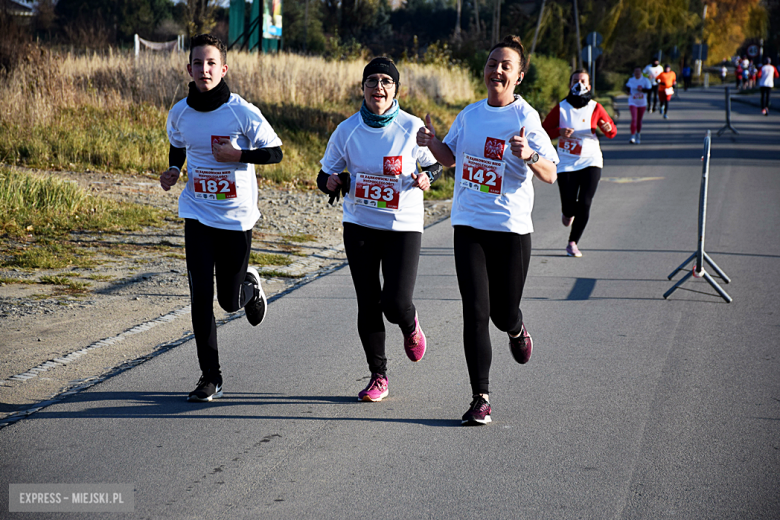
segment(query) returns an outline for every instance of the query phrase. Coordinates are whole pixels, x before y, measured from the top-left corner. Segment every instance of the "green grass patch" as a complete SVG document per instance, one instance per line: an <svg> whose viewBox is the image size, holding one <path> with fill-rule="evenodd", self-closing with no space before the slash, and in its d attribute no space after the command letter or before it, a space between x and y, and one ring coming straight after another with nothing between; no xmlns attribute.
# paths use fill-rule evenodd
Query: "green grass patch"
<svg viewBox="0 0 780 520"><path fill-rule="evenodd" d="M453 196L455 181L454 177L446 175L444 175L432 184L430 190L424 192L424 200L444 200L451 199Z"/></svg>
<svg viewBox="0 0 780 520"><path fill-rule="evenodd" d="M91 282L82 282L73 280L66 276L60 275L44 275L39 280L40 284L62 286L65 288L65 292L73 293L84 292L91 286Z"/></svg>
<svg viewBox="0 0 780 520"><path fill-rule="evenodd" d="M270 278L295 278L293 279L301 278L305 275L301 274L292 274L276 270L263 270L258 273L262 276Z"/></svg>
<svg viewBox="0 0 780 520"><path fill-rule="evenodd" d="M164 256L168 258L180 259L181 260L186 260L186 256L185 254L177 253L168 253L164 255Z"/></svg>
<svg viewBox="0 0 780 520"><path fill-rule="evenodd" d="M0 284L23 284L30 285L38 283L34 280L25 279L9 277L0 277Z"/></svg>
<svg viewBox="0 0 780 520"><path fill-rule="evenodd" d="M283 240L290 242L299 243L310 242L315 241L317 237L311 234L296 234L294 235L282 235Z"/></svg>
<svg viewBox="0 0 780 520"><path fill-rule="evenodd" d="M103 282L107 282L112 280L116 277L110 275L92 274L86 277L94 281Z"/></svg>
<svg viewBox="0 0 780 520"><path fill-rule="evenodd" d="M275 266L288 266L294 262L286 255L282 255L270 253L263 253L251 252L249 261L251 265L264 266L270 265Z"/></svg>
<svg viewBox="0 0 780 520"><path fill-rule="evenodd" d="M59 109L46 123L28 127L8 121L0 122L0 158L6 162L46 169L92 169L125 172L163 171L167 166L168 141L165 130L167 110L147 104L128 104L106 108L90 105Z"/></svg>

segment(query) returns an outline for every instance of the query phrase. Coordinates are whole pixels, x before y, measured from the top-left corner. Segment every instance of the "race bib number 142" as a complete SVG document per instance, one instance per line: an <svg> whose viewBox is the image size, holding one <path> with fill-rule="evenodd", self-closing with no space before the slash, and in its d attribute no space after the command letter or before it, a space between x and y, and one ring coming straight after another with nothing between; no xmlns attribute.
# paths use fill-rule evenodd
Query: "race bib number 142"
<svg viewBox="0 0 780 520"><path fill-rule="evenodd" d="M463 165L461 181L461 186L468 189L494 195L500 195L502 191L505 163L499 160L494 160L472 156L468 154L464 154L463 159Z"/></svg>

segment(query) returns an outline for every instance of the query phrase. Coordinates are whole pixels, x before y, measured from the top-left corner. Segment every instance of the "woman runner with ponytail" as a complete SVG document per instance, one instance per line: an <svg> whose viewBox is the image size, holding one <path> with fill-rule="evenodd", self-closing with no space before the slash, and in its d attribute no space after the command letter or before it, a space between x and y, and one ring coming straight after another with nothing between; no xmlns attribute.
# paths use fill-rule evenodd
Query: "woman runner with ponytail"
<svg viewBox="0 0 780 520"><path fill-rule="evenodd" d="M400 109L396 98L399 86L399 73L393 61L384 57L374 58L365 68L361 84L364 92L364 100L360 111L342 122L331 136L321 164L317 186L333 199L343 194L343 232L345 248L358 302L358 331L371 374L368 384L358 395L358 401L380 401L389 394L385 347L385 328L383 316L399 326L404 336L404 349L411 362L421 361L426 351L426 342L412 298L416 279L424 220L423 193L441 173L441 167L428 149L417 145L415 135L424 122Z"/></svg>
<svg viewBox="0 0 780 520"><path fill-rule="evenodd" d="M463 330L465 354L471 384L472 402L460 421L466 426L490 423L492 410L489 400L489 379L492 356L489 325L491 320L500 330L507 332L510 352L518 363L525 364L530 360L533 344L523 321L520 304L531 255L532 210L534 198L533 177L550 184L556 180L555 164L559 158L542 127L538 113L514 91L523 79L528 62L520 38L509 35L491 49L483 71L488 93L487 99L471 104L460 112L444 141L438 139L430 123L418 132L417 144L429 147L438 161L448 167L455 166L456 181L453 198L451 219L454 227L454 248L457 277L463 305Z"/></svg>

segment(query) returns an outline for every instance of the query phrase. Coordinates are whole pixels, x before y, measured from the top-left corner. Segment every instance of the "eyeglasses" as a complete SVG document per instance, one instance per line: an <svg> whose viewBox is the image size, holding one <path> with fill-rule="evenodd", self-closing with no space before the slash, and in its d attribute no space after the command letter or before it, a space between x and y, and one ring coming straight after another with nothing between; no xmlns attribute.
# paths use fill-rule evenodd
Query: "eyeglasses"
<svg viewBox="0 0 780 520"><path fill-rule="evenodd" d="M380 81L376 78L367 78L364 85L368 88L373 88L377 87L380 82L383 88L388 89L394 85L395 85L395 81L391 78L382 78Z"/></svg>

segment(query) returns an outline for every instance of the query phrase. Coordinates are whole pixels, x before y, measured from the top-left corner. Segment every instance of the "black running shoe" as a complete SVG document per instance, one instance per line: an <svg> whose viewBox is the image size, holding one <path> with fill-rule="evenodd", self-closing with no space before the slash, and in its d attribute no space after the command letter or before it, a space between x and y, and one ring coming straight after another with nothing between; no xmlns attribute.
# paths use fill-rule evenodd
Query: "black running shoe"
<svg viewBox="0 0 780 520"><path fill-rule="evenodd" d="M222 387L223 382L221 375L211 376L204 375L198 381L196 389L189 394L188 401L209 402L223 396Z"/></svg>
<svg viewBox="0 0 780 520"><path fill-rule="evenodd" d="M492 420L490 415L492 411L490 405L486 399L480 395L474 395L468 411L462 416L462 425L484 425L490 423Z"/></svg>
<svg viewBox="0 0 780 520"><path fill-rule="evenodd" d="M255 289L255 295L253 299L244 306L247 319L251 325L256 326L263 321L266 314L267 306L267 299L260 282L260 276L256 269L250 266L247 269L245 281L251 283Z"/></svg>

